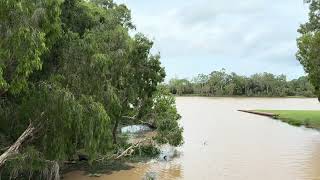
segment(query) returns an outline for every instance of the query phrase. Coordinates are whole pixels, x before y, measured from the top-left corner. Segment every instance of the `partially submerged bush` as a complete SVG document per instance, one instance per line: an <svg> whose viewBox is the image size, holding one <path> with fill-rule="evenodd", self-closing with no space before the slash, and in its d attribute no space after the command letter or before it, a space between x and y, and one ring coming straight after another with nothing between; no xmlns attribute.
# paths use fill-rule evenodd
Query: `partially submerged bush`
<svg viewBox="0 0 320 180"><path fill-rule="evenodd" d="M155 138L159 144L169 144L175 146L179 146L183 144L183 138L182 134L183 132L183 128L179 126L179 121L181 117L178 113L176 108L175 101L175 97L171 94L167 88L163 86L159 86L158 90L154 97L154 104L153 109L155 122L157 129L157 135Z"/></svg>

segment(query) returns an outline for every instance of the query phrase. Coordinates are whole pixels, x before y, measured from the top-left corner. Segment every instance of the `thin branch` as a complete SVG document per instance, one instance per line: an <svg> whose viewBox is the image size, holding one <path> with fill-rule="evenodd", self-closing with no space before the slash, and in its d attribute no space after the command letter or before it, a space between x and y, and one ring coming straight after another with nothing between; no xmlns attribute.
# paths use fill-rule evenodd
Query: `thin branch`
<svg viewBox="0 0 320 180"><path fill-rule="evenodd" d="M135 116L130 117L132 116L122 116L122 118L126 119L135 120L137 115L133 115Z"/></svg>

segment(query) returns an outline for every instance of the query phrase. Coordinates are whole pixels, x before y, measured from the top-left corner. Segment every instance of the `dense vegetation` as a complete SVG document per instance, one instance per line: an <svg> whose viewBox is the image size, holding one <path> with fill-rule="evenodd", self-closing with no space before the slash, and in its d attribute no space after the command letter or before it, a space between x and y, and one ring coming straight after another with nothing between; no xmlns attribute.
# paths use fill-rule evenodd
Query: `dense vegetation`
<svg viewBox="0 0 320 180"><path fill-rule="evenodd" d="M305 70L308 74L310 81L314 87L316 95L320 102L320 44L320 12L319 14L320 8L320 0L305 0L306 3L309 3L309 21L301 25L298 31L301 35L297 40L298 47L297 58L304 67Z"/></svg>
<svg viewBox="0 0 320 180"><path fill-rule="evenodd" d="M135 28L131 21L130 10L124 5L119 5L110 0L0 0L0 155L0 171L3 177L21 178L22 177L50 179L56 178L59 174L59 166L63 165L63 161L70 159L80 151L88 155L90 163L101 156L115 152L123 142L119 142L119 127L123 124L148 123L158 128L158 135L154 138L160 143L166 143L176 146L182 145L182 129L178 124L179 116L175 107L174 98L165 87L159 85L165 79L165 72L160 63L160 56L149 54L154 43L140 33L135 33Z"/></svg>
<svg viewBox="0 0 320 180"><path fill-rule="evenodd" d="M168 86L172 93L180 95L193 94L205 96L259 96L272 97L295 96L299 96L310 97L314 96L314 89L312 85L308 81L307 77L302 77L289 81L287 81L286 75L281 75L277 76L269 73L265 73L255 74L249 77L237 75L236 73L227 74L224 69L218 71L214 71L208 75L201 74L194 78L190 81L187 79L179 79L175 78L170 80Z"/></svg>

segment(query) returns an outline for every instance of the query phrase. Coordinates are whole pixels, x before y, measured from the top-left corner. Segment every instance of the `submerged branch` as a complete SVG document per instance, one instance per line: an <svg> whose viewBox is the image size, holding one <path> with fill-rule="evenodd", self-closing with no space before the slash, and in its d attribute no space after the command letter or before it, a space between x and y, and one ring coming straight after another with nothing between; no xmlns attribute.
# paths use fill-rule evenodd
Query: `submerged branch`
<svg viewBox="0 0 320 180"><path fill-rule="evenodd" d="M140 147L144 142L150 141L153 139L151 138L146 138L142 140L141 140L134 144L129 147L119 154L119 153L111 155L101 157L101 158L94 160L98 162L99 162L107 160L112 160L110 159L117 160L118 160L125 156L130 156L134 152L136 148Z"/></svg>
<svg viewBox="0 0 320 180"><path fill-rule="evenodd" d="M134 144L129 147L119 155L115 158L117 160L125 156L129 156L130 155L134 152L135 148L140 147L142 143L147 142L145 141L151 140L151 138L147 138L142 140L141 140L138 142Z"/></svg>

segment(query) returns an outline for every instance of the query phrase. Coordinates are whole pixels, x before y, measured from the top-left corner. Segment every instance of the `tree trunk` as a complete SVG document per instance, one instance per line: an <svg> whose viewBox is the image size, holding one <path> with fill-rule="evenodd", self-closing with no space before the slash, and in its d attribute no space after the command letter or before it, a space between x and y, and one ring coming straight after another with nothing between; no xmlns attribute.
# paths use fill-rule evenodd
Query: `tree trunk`
<svg viewBox="0 0 320 180"><path fill-rule="evenodd" d="M119 119L117 119L113 128L112 134L113 138L113 144L117 144L117 131L119 123Z"/></svg>
<svg viewBox="0 0 320 180"><path fill-rule="evenodd" d="M4 152L0 157L0 169L8 159L11 156L17 153L18 153L20 147L26 139L34 133L35 129L31 123L28 128L24 131L16 141L16 142L9 147L9 149Z"/></svg>
<svg viewBox="0 0 320 180"><path fill-rule="evenodd" d="M320 101L320 88L319 87L315 87L315 93L318 98L319 103Z"/></svg>
<svg viewBox="0 0 320 180"><path fill-rule="evenodd" d="M4 96L5 95L7 91L1 91L0 93L0 97Z"/></svg>

